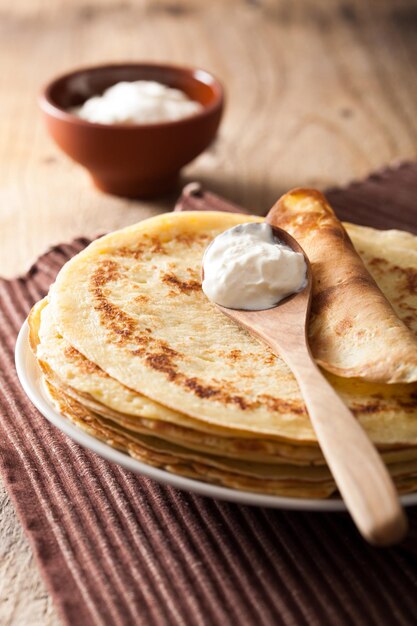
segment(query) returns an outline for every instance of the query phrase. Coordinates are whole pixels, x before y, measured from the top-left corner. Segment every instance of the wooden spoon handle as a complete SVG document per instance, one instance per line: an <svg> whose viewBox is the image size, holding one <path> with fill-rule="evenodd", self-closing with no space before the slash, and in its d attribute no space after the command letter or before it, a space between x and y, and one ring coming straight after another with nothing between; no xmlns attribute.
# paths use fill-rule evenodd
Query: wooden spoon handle
<svg viewBox="0 0 417 626"><path fill-rule="evenodd" d="M388 545L401 541L407 530L407 520L399 502L395 487L389 474L377 451L358 422L316 365L309 349L305 328L308 305L299 298L306 298L306 292L302 292L298 296L270 310L258 311L240 311L218 307L223 312L264 342L278 355L285 360L293 372L299 385L322 451L345 503L360 532L368 541L377 545Z"/></svg>
<svg viewBox="0 0 417 626"><path fill-rule="evenodd" d="M358 422L316 365L310 354L306 353L305 358L293 360L289 354L286 359L298 381L307 408L322 451L345 503L361 534L370 542L376 545L388 545L401 541L407 530L407 520L399 502L396 490L388 471L377 451Z"/></svg>

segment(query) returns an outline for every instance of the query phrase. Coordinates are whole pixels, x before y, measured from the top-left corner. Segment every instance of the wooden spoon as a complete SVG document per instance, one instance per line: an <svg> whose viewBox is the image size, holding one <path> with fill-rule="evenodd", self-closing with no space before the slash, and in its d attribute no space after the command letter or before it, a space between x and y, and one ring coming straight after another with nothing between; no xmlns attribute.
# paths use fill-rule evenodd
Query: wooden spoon
<svg viewBox="0 0 417 626"><path fill-rule="evenodd" d="M307 285L303 290L278 303L274 308L256 311L236 310L217 305L222 312L264 342L288 364L297 380L321 449L348 510L362 535L371 543L378 545L389 545L401 541L407 530L407 520L399 502L396 490L389 474L377 451L356 419L315 364L308 345L307 330L312 290L312 276L309 261L301 247L291 235L271 224L276 239L298 252L303 253L307 264Z"/></svg>

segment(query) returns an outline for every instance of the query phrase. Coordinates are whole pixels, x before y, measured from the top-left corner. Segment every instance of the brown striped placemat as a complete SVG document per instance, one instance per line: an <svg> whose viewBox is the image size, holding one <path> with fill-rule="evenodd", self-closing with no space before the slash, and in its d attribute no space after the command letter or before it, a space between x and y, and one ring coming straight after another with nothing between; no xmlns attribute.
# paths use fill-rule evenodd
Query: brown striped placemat
<svg viewBox="0 0 417 626"><path fill-rule="evenodd" d="M398 547L384 550L371 548L358 535L347 514L319 514L278 511L234 505L191 495L134 475L81 448L50 425L27 400L16 378L13 353L17 333L32 304L44 295L62 264L89 242L79 238L70 245L58 245L42 256L24 277L0 282L0 469L49 590L64 623L73 626L175 626L325 626L415 625L417 620L417 509L409 510L410 532L406 541ZM394 170L387 170L342 190L333 190L328 194L341 218L384 227L400 227L417 232L417 164L406 164ZM188 190L182 206L194 208L205 196L194 187Z"/></svg>

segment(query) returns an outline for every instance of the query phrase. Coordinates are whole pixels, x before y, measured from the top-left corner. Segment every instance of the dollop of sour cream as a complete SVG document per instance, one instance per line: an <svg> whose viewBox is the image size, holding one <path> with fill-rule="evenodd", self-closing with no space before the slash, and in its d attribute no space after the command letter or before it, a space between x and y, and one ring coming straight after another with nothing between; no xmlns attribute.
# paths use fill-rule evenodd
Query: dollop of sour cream
<svg viewBox="0 0 417 626"><path fill-rule="evenodd" d="M180 119L194 114L202 109L201 103L191 100L182 90L171 88L158 82L141 80L132 82L120 82L110 87L101 95L92 97L85 101L82 106L71 109L70 112L80 118L91 122L105 124L120 124L155 123Z"/></svg>
<svg viewBox="0 0 417 626"><path fill-rule="evenodd" d="M296 252L274 238L272 229L267 223L245 223L229 229L215 238L206 250L203 259L203 279L202 288L206 296L212 301L227 308L249 310L261 310L271 308L284 298L303 289L306 285L307 268L303 254Z"/></svg>

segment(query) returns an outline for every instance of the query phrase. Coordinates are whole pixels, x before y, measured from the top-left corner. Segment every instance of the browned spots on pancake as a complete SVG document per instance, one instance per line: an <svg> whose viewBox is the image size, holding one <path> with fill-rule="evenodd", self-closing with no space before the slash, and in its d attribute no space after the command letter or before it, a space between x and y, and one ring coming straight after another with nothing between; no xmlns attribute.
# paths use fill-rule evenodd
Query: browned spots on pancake
<svg viewBox="0 0 417 626"><path fill-rule="evenodd" d="M146 250L145 245L141 243L134 248L129 248L124 246L117 249L114 254L119 257L126 258L131 258L136 260L140 260L142 258L143 254Z"/></svg>
<svg viewBox="0 0 417 626"><path fill-rule="evenodd" d="M119 265L114 261L110 260L102 260L98 265L96 269L93 273L90 280L91 286L94 288L98 288L103 286L109 282L119 279L121 276L119 269Z"/></svg>
<svg viewBox="0 0 417 626"><path fill-rule="evenodd" d="M198 397L203 398L210 398L214 396L218 396L221 394L221 390L217 389L210 385L204 384L197 379L198 378L187 378L183 381L184 387L193 391Z"/></svg>
<svg viewBox="0 0 417 626"><path fill-rule="evenodd" d="M190 275L190 277L201 282L200 278L201 276L201 271L198 271L194 268L186 268L186 272Z"/></svg>
<svg viewBox="0 0 417 626"><path fill-rule="evenodd" d="M167 374L168 379L172 381L176 380L180 375L174 360L180 356L177 351L173 349L163 340L152 340L152 353L149 349L145 357L145 362L151 367L156 370Z"/></svg>
<svg viewBox="0 0 417 626"><path fill-rule="evenodd" d="M272 365L276 362L277 358L277 356L271 352L270 353L266 353L262 355L262 359L265 364L268 365Z"/></svg>
<svg viewBox="0 0 417 626"><path fill-rule="evenodd" d="M201 286L201 282L193 279L187 281L181 280L174 273L168 272L161 276L161 281L166 284L172 287L182 293L187 294L196 291L200 290Z"/></svg>
<svg viewBox="0 0 417 626"><path fill-rule="evenodd" d="M149 296L148 296L144 294L140 294L134 298L134 301L139 304L141 304L149 302L150 299Z"/></svg>
<svg viewBox="0 0 417 626"><path fill-rule="evenodd" d="M249 408L251 408L251 403L250 403L242 397L237 395L234 395L230 397L230 402L236 405L238 405L241 410L245 410Z"/></svg>
<svg viewBox="0 0 417 626"><path fill-rule="evenodd" d="M335 330L336 335L341 336L342 336L348 332L353 326L353 324L352 320L348 318L345 318L336 324L334 331Z"/></svg>
<svg viewBox="0 0 417 626"><path fill-rule="evenodd" d="M404 324L411 330L415 329L413 328L416 321L416 317L412 315L408 315L406 316L401 318Z"/></svg>
<svg viewBox="0 0 417 626"><path fill-rule="evenodd" d="M383 410L384 406L383 402L379 401L378 399L373 402L364 404L359 403L355 403L350 406L351 410L355 416L355 417L359 417L360 415L369 414L373 414L381 412Z"/></svg>
<svg viewBox="0 0 417 626"><path fill-rule="evenodd" d="M417 271L413 268L398 268L401 269L404 273L405 277L408 291L412 294L413 294L417 295Z"/></svg>
<svg viewBox="0 0 417 626"><path fill-rule="evenodd" d="M99 313L101 322L116 338L117 343L124 343L132 339L135 329L135 321L129 316L115 305L109 302L107 298L107 292L105 285L121 277L118 264L115 261L105 260L98 264L90 279L90 289L94 298L94 309Z"/></svg>
<svg viewBox="0 0 417 626"><path fill-rule="evenodd" d="M413 313L417 313L416 309L406 301L403 300L403 296L401 295L393 300L397 305L398 308L404 311L410 312Z"/></svg>
<svg viewBox="0 0 417 626"><path fill-rule="evenodd" d="M385 272L395 273L403 280L405 291L410 294L417 295L417 270L412 267L403 267L396 265L391 265L386 259L375 257L368 262L371 267L381 273L387 273Z"/></svg>
<svg viewBox="0 0 417 626"><path fill-rule="evenodd" d="M368 261L368 264L372 266L373 267L379 267L383 265L389 265L389 263L386 259L378 257L374 257Z"/></svg>
<svg viewBox="0 0 417 626"><path fill-rule="evenodd" d="M283 206L283 211L280 213L278 226L291 233L293 237L300 238L304 235L315 231L317 228L318 220L321 218L317 212L301 213L297 216L297 221L294 220L294 215L291 210L287 212Z"/></svg>
<svg viewBox="0 0 417 626"><path fill-rule="evenodd" d="M267 394L263 394L258 396L259 402L266 405L269 410L276 412L281 414L290 413L298 415L307 415L307 412L305 406L302 402L286 400L279 398L274 397Z"/></svg>
<svg viewBox="0 0 417 626"><path fill-rule="evenodd" d="M164 241L155 236L143 235L140 242L133 246L132 247L122 246L114 252L115 255L123 258L131 258L139 261L150 255L167 255L169 252L168 246L173 243L181 244L188 247L196 243L202 243L209 239L208 235L204 235L188 233L178 233L173 235L171 239Z"/></svg>
<svg viewBox="0 0 417 626"><path fill-rule="evenodd" d="M116 306L104 299L100 299L99 294L94 294L98 297L94 309L100 313L102 321L109 331L116 335L118 343L125 343L129 341L133 338L135 329L135 321Z"/></svg>
<svg viewBox="0 0 417 626"><path fill-rule="evenodd" d="M402 397L397 398L398 403L402 408L407 409L413 410L417 408L417 391L414 391L409 394L406 398L400 398Z"/></svg>
<svg viewBox="0 0 417 626"><path fill-rule="evenodd" d="M226 405L237 405L241 410L254 409L259 408L263 403L270 411L277 411L283 413L291 410L304 415L305 411L303 406L297 406L270 396L264 395L252 401L247 399L235 392L231 384L225 381L216 381L217 385L213 384L209 384L195 377L187 377L179 370L174 361L174 359L177 355L176 351L162 345L161 351L154 354L146 354L145 361L148 366L166 375L169 381L174 382L178 385L192 392L200 398L205 399L213 399Z"/></svg>
<svg viewBox="0 0 417 626"><path fill-rule="evenodd" d="M412 413L410 414L415 415L415 413L417 406L417 401L415 400L410 400L409 402L401 401L398 402L399 406L403 409L403 411L407 413Z"/></svg>
<svg viewBox="0 0 417 626"><path fill-rule="evenodd" d="M353 403L350 407L355 416L357 417L361 415L378 414L390 409L390 399L392 402L392 410L398 410L398 405L406 412L414 412L417 407L417 392L411 392L410 394L402 396L394 396L388 399L385 399L378 394L373 394L371 402L363 403L357 402Z"/></svg>
<svg viewBox="0 0 417 626"><path fill-rule="evenodd" d="M72 346L67 345L64 349L64 355L68 360L76 365L77 369L80 373L87 374L96 374L103 377L107 376L105 372L98 366L94 363L88 359Z"/></svg>
<svg viewBox="0 0 417 626"><path fill-rule="evenodd" d="M417 312L414 307L410 305L406 302L400 302L396 301L396 308L397 314L405 325L409 327L412 332L417 332Z"/></svg>
<svg viewBox="0 0 417 626"><path fill-rule="evenodd" d="M65 347L64 352L65 356L71 361L73 361L78 358L82 356L81 353L72 346L69 345Z"/></svg>
<svg viewBox="0 0 417 626"><path fill-rule="evenodd" d="M136 347L131 350L131 353L136 356L145 356L148 352L148 348L152 341L150 337L146 335L136 333L132 341L136 344Z"/></svg>
<svg viewBox="0 0 417 626"><path fill-rule="evenodd" d="M155 344L156 348L160 350L161 352L162 353L170 357L178 357L179 353L174 349L169 346L165 341L161 340L155 340Z"/></svg>
<svg viewBox="0 0 417 626"><path fill-rule="evenodd" d="M236 363L242 360L246 362L250 361L252 363L259 362L263 363L267 365L271 365L276 362L277 357L271 352L267 351L264 353L251 353L244 355L241 350L237 349L227 351L219 350L215 351L217 355L222 358L233 363ZM253 377L253 375L247 374L246 377ZM242 372L240 372L242 376L246 375Z"/></svg>
<svg viewBox="0 0 417 626"><path fill-rule="evenodd" d="M124 258L131 258L136 260L140 260L147 254L159 254L163 255L166 254L166 248L163 242L158 238L145 235L139 243L132 247L122 246L115 251L114 255Z"/></svg>
<svg viewBox="0 0 417 626"><path fill-rule="evenodd" d="M142 347L139 347L132 350L131 349L131 354L135 356L145 357L147 355L147 351L146 348Z"/></svg>
<svg viewBox="0 0 417 626"><path fill-rule="evenodd" d="M226 356L232 361L236 361L241 360L243 356L241 351L238 349L234 349L224 355Z"/></svg>
<svg viewBox="0 0 417 626"><path fill-rule="evenodd" d="M211 238L208 234L196 233L186 233L176 233L173 239L176 243L182 244L188 247L196 243L202 243L211 239Z"/></svg>
<svg viewBox="0 0 417 626"><path fill-rule="evenodd" d="M152 337L152 329L146 327L142 333L138 330L136 320L108 301L107 296L106 283L118 278L117 266L114 262L102 261L94 272L91 279L91 287L95 302L94 307L99 314L101 322L108 332L111 340L121 346L132 343L135 347L129 351L132 355L142 357L152 368L165 373L170 380L175 380L177 373L173 359L181 356L165 342Z"/></svg>
<svg viewBox="0 0 417 626"><path fill-rule="evenodd" d="M177 379L179 374L177 369L173 364L171 356L167 354L163 353L158 353L154 354L149 354L145 357L145 361L151 368L163 373L167 375L168 380L173 381Z"/></svg>
<svg viewBox="0 0 417 626"><path fill-rule="evenodd" d="M234 404L239 406L242 410L246 410L250 405L243 397L236 394L230 394L221 388L217 388L212 385L205 384L201 382L196 378L185 378L183 382L184 387L191 390L199 397L203 399L212 398L228 404Z"/></svg>
<svg viewBox="0 0 417 626"><path fill-rule="evenodd" d="M146 242L145 240L145 245L147 245L150 250L151 253L156 254L161 254L163 255L167 253L166 248L164 244L161 240L156 237L150 237L149 240L149 244L147 240Z"/></svg>
<svg viewBox="0 0 417 626"><path fill-rule="evenodd" d="M195 377L189 378L185 376L175 368L170 357L164 354L158 354L146 359L148 364L159 371L165 372L170 380L192 392L200 398L205 399L213 399L226 405L237 405L242 411L260 408L263 404L269 410L273 412L284 413L295 413L298 415L306 415L306 410L303 404L282 400L265 394L257 397L256 399L250 400L235 392L232 385L225 381L218 381L217 385L204 382Z"/></svg>

